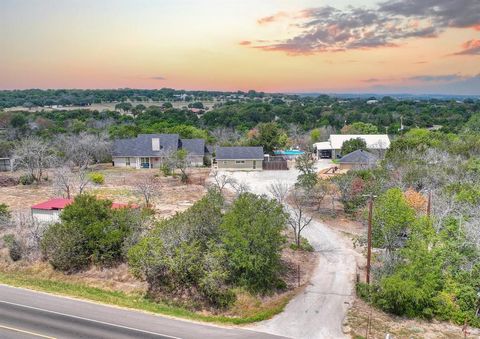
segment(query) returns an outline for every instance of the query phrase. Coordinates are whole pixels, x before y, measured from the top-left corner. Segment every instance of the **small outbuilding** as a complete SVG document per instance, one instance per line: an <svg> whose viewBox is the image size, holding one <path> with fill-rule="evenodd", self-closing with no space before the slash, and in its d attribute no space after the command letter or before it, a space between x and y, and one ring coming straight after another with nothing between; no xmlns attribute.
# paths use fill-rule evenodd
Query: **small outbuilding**
<svg viewBox="0 0 480 339"><path fill-rule="evenodd" d="M12 171L13 169L13 160L10 158L0 158L0 171L4 172L7 171Z"/></svg>
<svg viewBox="0 0 480 339"><path fill-rule="evenodd" d="M263 170L263 162L264 158L263 147L259 146L260 147L217 147L215 153L215 161L214 166L222 170Z"/></svg>
<svg viewBox="0 0 480 339"><path fill-rule="evenodd" d="M67 206L73 203L74 199L59 198L56 198L31 206L31 210L32 216L37 222L46 223L54 223L60 221L60 214L63 209ZM121 208L138 208L138 205L134 204L117 203L113 202L111 207L112 209Z"/></svg>
<svg viewBox="0 0 480 339"><path fill-rule="evenodd" d="M341 170L360 169L365 169L372 168L376 166L379 159L376 155L364 150L357 150L342 157L339 161L339 167Z"/></svg>

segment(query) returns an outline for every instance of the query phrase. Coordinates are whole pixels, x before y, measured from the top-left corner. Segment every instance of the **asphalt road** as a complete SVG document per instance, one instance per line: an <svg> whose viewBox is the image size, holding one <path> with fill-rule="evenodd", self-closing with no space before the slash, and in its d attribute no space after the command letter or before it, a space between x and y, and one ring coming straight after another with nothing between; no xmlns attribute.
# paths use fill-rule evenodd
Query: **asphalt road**
<svg viewBox="0 0 480 339"><path fill-rule="evenodd" d="M142 312L101 305L94 303L37 292L29 290L0 285L0 338L12 338L16 339L25 338L92 338L113 338L117 339L138 338L227 338L249 338L272 339L281 337L233 327L223 327L203 324L164 317Z"/></svg>

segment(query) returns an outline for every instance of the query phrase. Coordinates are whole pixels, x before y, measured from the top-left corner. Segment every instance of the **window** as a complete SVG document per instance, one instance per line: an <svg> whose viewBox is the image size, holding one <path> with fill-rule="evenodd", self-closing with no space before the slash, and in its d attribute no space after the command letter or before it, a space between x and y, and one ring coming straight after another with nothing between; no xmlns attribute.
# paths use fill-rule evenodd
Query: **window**
<svg viewBox="0 0 480 339"><path fill-rule="evenodd" d="M238 164L243 164L246 162L243 160L236 160L235 163Z"/></svg>
<svg viewBox="0 0 480 339"><path fill-rule="evenodd" d="M126 166L130 166L130 158L128 157L126 157L125 164L126 162Z"/></svg>

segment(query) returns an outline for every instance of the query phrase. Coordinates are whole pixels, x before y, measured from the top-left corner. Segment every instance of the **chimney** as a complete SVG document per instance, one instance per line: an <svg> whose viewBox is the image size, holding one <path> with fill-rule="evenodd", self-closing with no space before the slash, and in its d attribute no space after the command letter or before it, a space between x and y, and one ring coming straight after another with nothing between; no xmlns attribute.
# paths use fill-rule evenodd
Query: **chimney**
<svg viewBox="0 0 480 339"><path fill-rule="evenodd" d="M160 151L160 139L158 138L152 138L152 151Z"/></svg>

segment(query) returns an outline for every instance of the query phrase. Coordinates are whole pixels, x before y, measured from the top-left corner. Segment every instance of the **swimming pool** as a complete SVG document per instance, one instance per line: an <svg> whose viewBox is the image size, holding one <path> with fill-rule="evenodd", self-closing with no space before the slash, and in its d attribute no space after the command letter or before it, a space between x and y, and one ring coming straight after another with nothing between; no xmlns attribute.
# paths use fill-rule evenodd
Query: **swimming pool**
<svg viewBox="0 0 480 339"><path fill-rule="evenodd" d="M287 155L291 156L300 155L304 154L306 152L299 150L278 150L273 152L275 153L273 154L278 155Z"/></svg>

